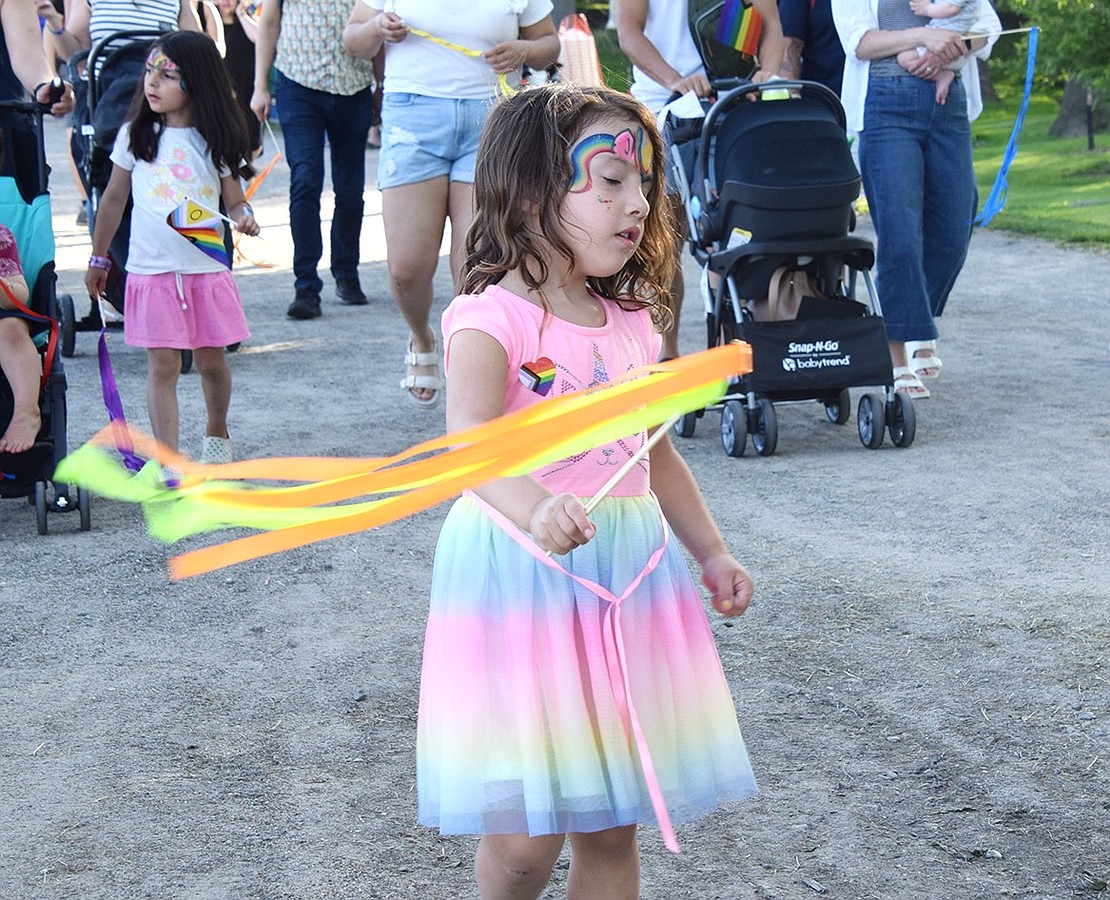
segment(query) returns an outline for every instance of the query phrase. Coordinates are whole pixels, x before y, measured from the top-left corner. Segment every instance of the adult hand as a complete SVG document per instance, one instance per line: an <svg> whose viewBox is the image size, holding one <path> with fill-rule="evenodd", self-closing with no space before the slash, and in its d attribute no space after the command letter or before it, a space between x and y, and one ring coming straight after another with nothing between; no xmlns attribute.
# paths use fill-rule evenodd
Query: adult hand
<svg viewBox="0 0 1110 900"><path fill-rule="evenodd" d="M931 52L927 51L905 68L908 74L931 81L936 79L940 74L943 68L943 64L938 56Z"/></svg>
<svg viewBox="0 0 1110 900"><path fill-rule="evenodd" d="M742 614L747 610L754 592L753 580L747 570L742 566L728 553L719 553L707 558L702 564L702 581L711 594L713 604L719 613L727 617L734 617Z"/></svg>
<svg viewBox="0 0 1110 900"><path fill-rule="evenodd" d="M528 530L541 548L550 553L563 554L589 541L595 535L595 529L589 520L581 500L570 493L563 493L546 498L538 503L531 515Z"/></svg>
<svg viewBox="0 0 1110 900"><path fill-rule="evenodd" d="M54 86L53 82L45 82L37 87L34 93L34 100L38 103L44 105L49 104L49 111L51 115L56 117L66 115L74 109L75 99L73 87L69 82L62 82L63 89L61 95L56 98L52 97Z"/></svg>
<svg viewBox="0 0 1110 900"><path fill-rule="evenodd" d="M713 93L711 86L705 74L701 73L695 73L679 79L668 86L671 92L684 95L691 92L695 93L699 98L710 98Z"/></svg>
<svg viewBox="0 0 1110 900"><path fill-rule="evenodd" d="M269 89L265 87L258 87L253 93L250 102L250 107L260 122L265 123L269 116L271 104L271 95Z"/></svg>
<svg viewBox="0 0 1110 900"><path fill-rule="evenodd" d="M64 27L64 21L63 16L59 13L50 0L36 0L36 13L39 18L43 20L49 30L55 33L60 32Z"/></svg>
<svg viewBox="0 0 1110 900"><path fill-rule="evenodd" d="M968 48L961 34L952 30L937 28L923 28L918 31L920 37L920 44L939 58L944 65L964 56L968 55Z"/></svg>
<svg viewBox="0 0 1110 900"><path fill-rule="evenodd" d="M396 43L405 39L409 32L407 24L398 16L394 13L388 12L382 12L378 17L378 31L383 41L390 43Z"/></svg>
<svg viewBox="0 0 1110 900"><path fill-rule="evenodd" d="M484 59L499 75L521 70L527 56L528 42L518 39L499 43L483 53Z"/></svg>

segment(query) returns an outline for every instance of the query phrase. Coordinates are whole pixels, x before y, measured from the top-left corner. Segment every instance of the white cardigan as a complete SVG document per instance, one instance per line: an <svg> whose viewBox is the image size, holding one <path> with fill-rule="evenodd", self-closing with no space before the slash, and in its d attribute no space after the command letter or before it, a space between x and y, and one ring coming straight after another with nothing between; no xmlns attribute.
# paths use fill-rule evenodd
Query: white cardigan
<svg viewBox="0 0 1110 900"><path fill-rule="evenodd" d="M870 60L861 60L856 55L856 51L865 33L878 28L878 0L831 0L833 17L846 57L841 93L841 100L846 112L848 129L857 133L863 130L864 107L868 87ZM967 100L969 120L974 121L982 111L983 106L975 57L987 58L1002 26L989 0L979 0L980 14L971 33L989 35L986 45L969 57L962 74Z"/></svg>

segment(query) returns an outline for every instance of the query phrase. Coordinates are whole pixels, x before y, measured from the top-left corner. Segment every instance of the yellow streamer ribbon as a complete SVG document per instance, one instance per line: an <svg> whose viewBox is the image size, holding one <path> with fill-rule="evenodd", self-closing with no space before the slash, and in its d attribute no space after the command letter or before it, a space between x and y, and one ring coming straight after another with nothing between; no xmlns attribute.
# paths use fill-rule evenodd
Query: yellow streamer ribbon
<svg viewBox="0 0 1110 900"><path fill-rule="evenodd" d="M546 464L659 424L675 414L703 408L718 401L730 379L751 371L751 348L738 342L632 371L616 382L543 401L480 425L424 442L394 456L357 459L311 458L273 458L214 465L199 464L166 448L135 429L128 430L135 449L154 461L132 478L113 457L118 437L109 426L59 464L56 480L79 484L108 497L142 504L151 534L166 542L220 528L245 527L267 531L171 558L170 573L176 580L333 537L368 530L419 512L496 478L528 473ZM162 487L158 466L170 465L184 474L180 488ZM273 487L237 483L225 479L297 482L291 486ZM321 506L369 496L375 499L335 506Z"/></svg>
<svg viewBox="0 0 1110 900"><path fill-rule="evenodd" d="M436 36L426 31L409 26L409 34L426 39L446 48L473 58L483 57L483 52ZM505 73L499 73L499 88L502 95L508 97L516 93L516 89L510 86Z"/></svg>

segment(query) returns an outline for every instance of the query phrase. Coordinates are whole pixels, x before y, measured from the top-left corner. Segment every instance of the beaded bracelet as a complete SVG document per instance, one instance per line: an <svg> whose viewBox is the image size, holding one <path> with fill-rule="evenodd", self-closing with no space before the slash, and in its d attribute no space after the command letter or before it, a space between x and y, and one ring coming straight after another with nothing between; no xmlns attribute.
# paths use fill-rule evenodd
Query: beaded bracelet
<svg viewBox="0 0 1110 900"><path fill-rule="evenodd" d="M112 267L112 262L110 258L102 256L92 255L89 260L88 267L99 269L106 271L110 271Z"/></svg>

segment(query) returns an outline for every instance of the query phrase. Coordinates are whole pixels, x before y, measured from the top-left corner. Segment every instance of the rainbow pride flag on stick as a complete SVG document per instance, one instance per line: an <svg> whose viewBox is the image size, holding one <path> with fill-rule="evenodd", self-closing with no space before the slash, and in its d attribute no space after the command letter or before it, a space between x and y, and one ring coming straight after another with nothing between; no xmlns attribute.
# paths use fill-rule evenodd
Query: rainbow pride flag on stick
<svg viewBox="0 0 1110 900"><path fill-rule="evenodd" d="M209 257L231 269L231 262L224 244L224 234L223 221L231 221L187 197L182 203L167 215L167 224Z"/></svg>
<svg viewBox="0 0 1110 900"><path fill-rule="evenodd" d="M757 55L762 27L762 19L758 11L741 0L725 0L718 25L716 39L721 43L752 57Z"/></svg>

